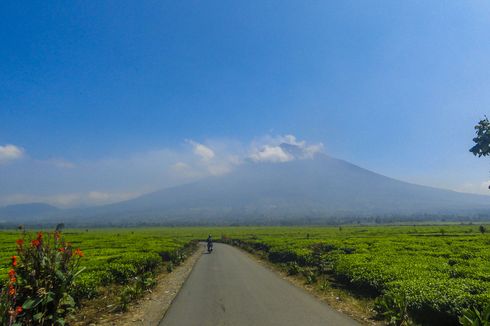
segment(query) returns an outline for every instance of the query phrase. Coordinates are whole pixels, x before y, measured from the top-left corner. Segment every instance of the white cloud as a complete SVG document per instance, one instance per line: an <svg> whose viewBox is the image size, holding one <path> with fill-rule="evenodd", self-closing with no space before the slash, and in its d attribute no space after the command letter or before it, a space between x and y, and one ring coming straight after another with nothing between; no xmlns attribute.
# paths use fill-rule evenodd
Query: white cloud
<svg viewBox="0 0 490 326"><path fill-rule="evenodd" d="M190 168L189 165L183 162L176 162L172 167L173 170L178 171L184 171L189 169Z"/></svg>
<svg viewBox="0 0 490 326"><path fill-rule="evenodd" d="M489 188L490 184L490 180L478 183L473 183L469 182L459 186L452 188L456 191L469 193L473 193L486 195L490 195L490 190ZM449 188L451 187L446 187Z"/></svg>
<svg viewBox="0 0 490 326"><path fill-rule="evenodd" d="M14 145L8 144L7 145L1 146L0 147L0 164L19 159L24 155L24 150L21 148Z"/></svg>
<svg viewBox="0 0 490 326"><path fill-rule="evenodd" d="M324 148L322 143L314 144L309 144L305 141L300 141L293 135L285 135L276 137L266 136L253 142L251 148L249 157L252 161L259 162L285 162L297 159L311 159L318 153L323 152Z"/></svg>
<svg viewBox="0 0 490 326"><path fill-rule="evenodd" d="M251 159L256 162L286 162L294 159L294 157L288 153L284 151L281 147L277 146L272 146L266 145L250 154Z"/></svg>
<svg viewBox="0 0 490 326"><path fill-rule="evenodd" d="M192 145L194 154L195 154L200 157L203 161L208 161L214 158L216 156L215 155L214 151L210 148L200 143L196 142L192 140L188 140L188 143Z"/></svg>
<svg viewBox="0 0 490 326"><path fill-rule="evenodd" d="M47 203L61 208L77 206L88 206L108 204L130 199L142 194L143 193L131 192L115 192L93 191L87 192L62 193L47 195L25 194L14 194L2 197L0 197L0 206L16 204L38 202Z"/></svg>
<svg viewBox="0 0 490 326"><path fill-rule="evenodd" d="M193 178L198 177L202 175L202 173L194 168L188 164L184 162L178 162L172 165L171 164L170 170L175 174L181 177L186 178Z"/></svg>

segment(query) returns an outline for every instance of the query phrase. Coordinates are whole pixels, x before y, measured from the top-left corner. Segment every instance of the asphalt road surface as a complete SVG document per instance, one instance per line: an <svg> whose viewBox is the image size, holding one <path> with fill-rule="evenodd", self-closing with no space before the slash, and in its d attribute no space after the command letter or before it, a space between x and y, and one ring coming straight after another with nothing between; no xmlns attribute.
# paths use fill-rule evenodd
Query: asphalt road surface
<svg viewBox="0 0 490 326"><path fill-rule="evenodd" d="M193 270L161 322L159 326L220 326L303 325L313 326L318 325L358 325L355 321L329 307L301 289L280 278L273 272L262 266L237 249L227 245L215 244L212 254L203 254L196 264Z"/></svg>

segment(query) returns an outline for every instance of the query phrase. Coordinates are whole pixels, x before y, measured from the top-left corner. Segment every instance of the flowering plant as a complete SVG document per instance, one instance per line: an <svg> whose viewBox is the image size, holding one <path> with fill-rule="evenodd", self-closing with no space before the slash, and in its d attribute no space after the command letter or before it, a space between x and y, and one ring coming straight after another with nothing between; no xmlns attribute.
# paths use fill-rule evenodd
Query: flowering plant
<svg viewBox="0 0 490 326"><path fill-rule="evenodd" d="M46 233L38 232L35 238L30 238L28 234L23 232L21 238L16 241L17 247L17 255L11 257L8 281L3 287L0 293L0 324L12 326L21 325L64 325L66 315L73 311L75 306L74 300L70 294L72 290L74 280L82 270L79 266L83 253L80 249L74 249L72 245L63 239L60 229L52 233Z"/></svg>

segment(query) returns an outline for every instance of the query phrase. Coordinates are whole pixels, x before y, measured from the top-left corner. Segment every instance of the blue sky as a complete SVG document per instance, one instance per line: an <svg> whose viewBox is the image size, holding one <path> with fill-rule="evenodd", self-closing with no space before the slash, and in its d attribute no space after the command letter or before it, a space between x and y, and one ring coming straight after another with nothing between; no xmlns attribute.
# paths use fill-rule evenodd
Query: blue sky
<svg viewBox="0 0 490 326"><path fill-rule="evenodd" d="M292 135L309 146L322 144L325 152L389 176L412 182L471 192L488 193L485 188L490 168L489 160L473 158L469 152L474 124L490 109L490 2L484 1L168 1L46 2L0 3L0 184L0 204L31 201L45 201L64 206L88 205L124 199L145 192L232 169L243 158ZM206 157L204 147L214 154Z"/></svg>

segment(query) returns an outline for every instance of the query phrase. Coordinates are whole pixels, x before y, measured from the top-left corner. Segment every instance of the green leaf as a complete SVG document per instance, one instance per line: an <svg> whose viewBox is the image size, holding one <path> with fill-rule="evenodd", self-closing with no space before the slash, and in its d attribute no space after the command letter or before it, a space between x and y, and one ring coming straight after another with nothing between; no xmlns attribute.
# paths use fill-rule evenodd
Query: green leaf
<svg viewBox="0 0 490 326"><path fill-rule="evenodd" d="M48 292L46 297L45 299L45 303L49 303L53 301L54 299L54 293L52 292Z"/></svg>
<svg viewBox="0 0 490 326"><path fill-rule="evenodd" d="M75 306L75 302L73 298L68 294L65 293L63 297L60 301L60 305L70 306L71 307Z"/></svg>
<svg viewBox="0 0 490 326"><path fill-rule="evenodd" d="M29 300L26 300L22 306L23 309L27 309L27 310L32 308L35 302L35 301L31 299L27 299Z"/></svg>
<svg viewBox="0 0 490 326"><path fill-rule="evenodd" d="M44 314L43 312L40 312L36 314L33 316L33 318L36 322L37 321L43 318Z"/></svg>
<svg viewBox="0 0 490 326"><path fill-rule="evenodd" d="M82 272L87 268L85 267L82 268L74 274L72 278L74 279L75 278Z"/></svg>

